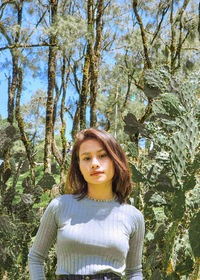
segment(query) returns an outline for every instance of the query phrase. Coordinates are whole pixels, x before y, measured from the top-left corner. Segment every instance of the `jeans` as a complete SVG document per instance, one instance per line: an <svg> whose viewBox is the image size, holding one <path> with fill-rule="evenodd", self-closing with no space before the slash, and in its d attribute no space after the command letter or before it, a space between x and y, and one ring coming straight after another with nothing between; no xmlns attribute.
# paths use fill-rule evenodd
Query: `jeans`
<svg viewBox="0 0 200 280"><path fill-rule="evenodd" d="M107 273L101 273L97 274L81 275L72 274L66 275L60 275L58 276L58 280L121 280L121 277L114 273L111 272Z"/></svg>

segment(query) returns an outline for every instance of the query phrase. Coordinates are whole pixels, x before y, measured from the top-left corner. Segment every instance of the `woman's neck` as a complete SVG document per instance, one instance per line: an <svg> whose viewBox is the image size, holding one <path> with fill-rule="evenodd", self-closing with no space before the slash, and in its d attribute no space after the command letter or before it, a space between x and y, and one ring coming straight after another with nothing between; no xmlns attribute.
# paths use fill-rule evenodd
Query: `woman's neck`
<svg viewBox="0 0 200 280"><path fill-rule="evenodd" d="M88 185L88 197L98 200L108 200L112 199L114 195L112 190L112 186L104 186L104 187L100 185L96 185L94 186Z"/></svg>

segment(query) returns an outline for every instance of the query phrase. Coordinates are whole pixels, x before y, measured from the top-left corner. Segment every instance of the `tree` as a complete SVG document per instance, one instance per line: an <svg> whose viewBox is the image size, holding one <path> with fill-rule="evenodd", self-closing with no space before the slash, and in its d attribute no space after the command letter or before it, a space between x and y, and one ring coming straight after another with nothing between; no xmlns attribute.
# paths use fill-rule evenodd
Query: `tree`
<svg viewBox="0 0 200 280"><path fill-rule="evenodd" d="M44 159L44 171L47 173L51 173L51 152L53 140L53 94L55 86L56 69L57 59L57 46L56 48L57 40L57 34L51 33L50 32L49 44L50 44L49 48L48 67L48 90L47 94L46 113L46 131L45 138ZM50 3L50 14L51 18L50 20L52 25L55 24L56 20L58 5L58 1L56 0L51 0Z"/></svg>

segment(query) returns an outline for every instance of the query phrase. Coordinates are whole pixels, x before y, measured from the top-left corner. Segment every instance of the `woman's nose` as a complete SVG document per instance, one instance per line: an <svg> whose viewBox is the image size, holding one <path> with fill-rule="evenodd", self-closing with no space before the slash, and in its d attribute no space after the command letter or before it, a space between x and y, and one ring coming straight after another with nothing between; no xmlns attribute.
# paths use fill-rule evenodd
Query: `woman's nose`
<svg viewBox="0 0 200 280"><path fill-rule="evenodd" d="M93 157L92 160L92 168L95 168L99 166L100 165L98 159L95 157Z"/></svg>

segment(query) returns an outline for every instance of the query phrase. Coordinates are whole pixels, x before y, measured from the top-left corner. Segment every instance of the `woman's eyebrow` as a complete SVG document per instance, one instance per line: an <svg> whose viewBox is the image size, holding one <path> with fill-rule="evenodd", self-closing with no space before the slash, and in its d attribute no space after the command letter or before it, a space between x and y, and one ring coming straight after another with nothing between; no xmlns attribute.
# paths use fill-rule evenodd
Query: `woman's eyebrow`
<svg viewBox="0 0 200 280"><path fill-rule="evenodd" d="M80 156L91 154L91 152L83 152ZM96 152L98 153L104 151L105 151L105 149L101 149Z"/></svg>

